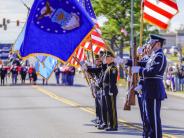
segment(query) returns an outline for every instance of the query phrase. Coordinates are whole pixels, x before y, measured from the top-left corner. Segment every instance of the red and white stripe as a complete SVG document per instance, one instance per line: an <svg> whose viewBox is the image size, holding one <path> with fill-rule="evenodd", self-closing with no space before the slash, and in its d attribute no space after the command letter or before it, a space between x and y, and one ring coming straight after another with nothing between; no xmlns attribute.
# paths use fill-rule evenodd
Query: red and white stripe
<svg viewBox="0 0 184 138"><path fill-rule="evenodd" d="M105 43L103 39L102 40L102 35L100 34L98 30L94 30L93 32L92 30L91 37L92 44L94 44L100 47L105 47Z"/></svg>
<svg viewBox="0 0 184 138"><path fill-rule="evenodd" d="M79 47L76 51L74 56L76 56L79 60L81 62L86 60L87 58L85 51L82 47ZM77 66L79 65L77 61L73 58L71 58L72 59L68 62L72 65Z"/></svg>
<svg viewBox="0 0 184 138"><path fill-rule="evenodd" d="M178 8L177 3L173 0L144 0L144 19L149 22L157 26L162 29L164 29L164 30L168 28L170 20L178 13Z"/></svg>
<svg viewBox="0 0 184 138"><path fill-rule="evenodd" d="M101 47L99 47L95 45L93 45L93 51L95 54L99 54L100 51L105 51L105 49Z"/></svg>
<svg viewBox="0 0 184 138"><path fill-rule="evenodd" d="M99 54L100 51L105 51L106 49L107 48L103 48L96 45L91 44L88 40L87 42L81 44L81 47L89 51L93 51L91 50L93 49L94 54Z"/></svg>
<svg viewBox="0 0 184 138"><path fill-rule="evenodd" d="M98 25L97 20L92 18L92 20L93 20L95 24L95 28L91 33L90 37L87 39L89 40L81 44L81 48L82 47L87 50L91 51L92 49L93 46L93 51L96 55L97 54L102 50L104 51L106 48L107 50L107 48L103 39L102 38L102 32L101 32L99 24Z"/></svg>
<svg viewBox="0 0 184 138"><path fill-rule="evenodd" d="M98 54L102 49L103 51L107 49L107 48L104 41L103 40L101 34L96 31L98 30L94 30L91 34L91 36L90 36L91 38L88 38L88 41L82 43L81 46L83 48L87 50L92 51L92 47L93 48L93 52L96 54Z"/></svg>

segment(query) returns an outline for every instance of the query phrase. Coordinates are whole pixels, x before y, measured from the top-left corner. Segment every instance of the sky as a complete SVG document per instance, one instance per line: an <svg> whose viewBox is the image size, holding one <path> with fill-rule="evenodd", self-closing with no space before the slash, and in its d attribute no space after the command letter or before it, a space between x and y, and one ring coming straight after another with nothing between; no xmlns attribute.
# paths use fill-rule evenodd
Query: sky
<svg viewBox="0 0 184 138"><path fill-rule="evenodd" d="M24 23L21 23L19 27L16 27L16 24L13 22L8 25L8 31L4 31L1 27L0 30L0 43L14 43L18 35L21 31L25 21L26 21L27 15L27 10L23 5L21 1L24 1L27 5L31 6L33 1L34 0L0 0L0 24L2 24L2 18L6 18L11 20L9 21L14 21L19 20L23 22ZM177 0L179 8L179 13L175 16L171 22L171 25L169 29L172 31L180 27L182 23L183 25L184 23L184 0ZM103 22L103 19L99 21L102 22Z"/></svg>

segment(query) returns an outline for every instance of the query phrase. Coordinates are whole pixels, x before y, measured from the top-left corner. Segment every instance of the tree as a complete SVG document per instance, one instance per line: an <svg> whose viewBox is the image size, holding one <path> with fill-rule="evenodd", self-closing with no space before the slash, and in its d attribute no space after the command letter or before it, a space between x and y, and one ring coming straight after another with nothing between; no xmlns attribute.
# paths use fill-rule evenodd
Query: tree
<svg viewBox="0 0 184 138"><path fill-rule="evenodd" d="M108 43L111 47L114 50L119 47L124 47L125 42L129 41L130 39L130 25L131 1L129 0L92 0L93 5L95 12L97 16L105 16L108 20L108 22L101 28L102 30L103 36ZM140 23L140 14L141 0L134 0L134 22L135 34L133 35L137 36L137 41L139 41ZM144 35L143 40L146 40L149 34L158 32L158 30L152 29L154 30L150 30L150 29L152 26L145 23L144 24ZM123 35L120 30L122 29L123 28L128 32L128 36ZM128 44L127 46L129 46L129 42Z"/></svg>

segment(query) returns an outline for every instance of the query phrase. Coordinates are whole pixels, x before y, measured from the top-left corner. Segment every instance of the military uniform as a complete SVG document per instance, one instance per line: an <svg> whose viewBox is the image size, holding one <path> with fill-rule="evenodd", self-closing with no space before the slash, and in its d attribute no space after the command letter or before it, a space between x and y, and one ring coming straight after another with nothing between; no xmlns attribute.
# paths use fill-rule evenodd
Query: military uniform
<svg viewBox="0 0 184 138"><path fill-rule="evenodd" d="M108 67L105 72L103 80L104 89L106 98L108 112L110 127L109 129L113 129L116 130L118 128L117 115L116 98L118 93L118 89L116 84L117 82L117 78L118 72L117 68L114 63L112 63L108 65Z"/></svg>
<svg viewBox="0 0 184 138"><path fill-rule="evenodd" d="M99 119L99 124L98 128L101 129L105 129L103 128L107 127L107 107L106 102L105 95L103 91L103 81L104 73L107 67L107 65L106 64L103 64L99 65L100 66L94 68L88 67L87 71L93 75L95 75L95 77L94 77L96 81L96 86L94 86L95 88L96 94L94 95L96 95L95 99L96 107L96 114Z"/></svg>
<svg viewBox="0 0 184 138"><path fill-rule="evenodd" d="M161 48L156 51L154 51L147 62L145 67L140 67L139 71L138 71L140 76L142 77L144 81L143 86L143 107L145 112L144 113L146 117L146 121L144 120L149 129L146 137L157 138L162 138L162 130L160 114L161 106L161 101L167 98L163 82L163 77L166 67L167 63L166 58ZM160 42L162 46L163 44L164 39L158 36L152 35L150 36L152 41L155 41L153 47L158 42Z"/></svg>
<svg viewBox="0 0 184 138"><path fill-rule="evenodd" d="M100 128L98 129L103 129L107 127L107 106L105 94L103 82L103 77L104 79L105 72L107 68L107 64L102 64L101 67L100 76L99 81L99 85L101 89L101 95L100 93L101 99L100 104L101 102L101 107L102 111L101 109L102 121L102 125L98 127Z"/></svg>
<svg viewBox="0 0 184 138"><path fill-rule="evenodd" d="M108 129L107 127L106 131L117 131L118 127L117 115L116 98L118 93L118 89L116 84L117 82L118 70L116 66L115 65L114 60L114 56L111 52L107 51L106 54L107 69L106 70L103 79L103 87L105 94L106 101L107 105L108 118L109 124Z"/></svg>
<svg viewBox="0 0 184 138"><path fill-rule="evenodd" d="M144 98L144 109L146 113L148 121L149 122L150 122L151 127L150 134L151 138L157 138L155 137L161 138L162 136L162 131L160 115L161 103L162 99L163 100L167 97L164 86L163 82L163 78L164 72L166 68L166 64L167 64L166 58L163 53L162 49L159 50L151 56L146 65L146 68L141 68L138 74L144 78L144 86L143 84L144 92L143 94Z"/></svg>
<svg viewBox="0 0 184 138"><path fill-rule="evenodd" d="M139 92L135 91L136 96L137 94L138 103L140 111L140 113L142 121L143 121L143 104L142 103L143 99L143 95L141 94L143 91L143 87L142 89L139 91L142 91L141 93ZM139 66L145 67L148 59L148 56L145 56L139 60L138 63ZM140 76L139 81L137 85L137 86L141 86L144 87L143 86L144 80L142 76L141 78ZM132 66L132 60L130 59L128 60L127 60L125 65L128 66Z"/></svg>

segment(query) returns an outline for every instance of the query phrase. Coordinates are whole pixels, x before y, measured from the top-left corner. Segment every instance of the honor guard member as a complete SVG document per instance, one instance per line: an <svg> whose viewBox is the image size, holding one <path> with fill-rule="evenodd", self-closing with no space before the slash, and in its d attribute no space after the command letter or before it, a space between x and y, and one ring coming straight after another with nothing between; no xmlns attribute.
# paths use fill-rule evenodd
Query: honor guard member
<svg viewBox="0 0 184 138"><path fill-rule="evenodd" d="M87 72L90 73L91 77L92 76L96 82L93 83L91 87L94 87L92 88L93 92L93 95L95 99L96 113L96 122L94 122L98 125L102 124L103 120L102 122L101 106L102 108L101 103L101 89L98 83L100 79L100 74L102 69L101 67L102 61L100 59L99 55L95 55L95 67L88 67Z"/></svg>
<svg viewBox="0 0 184 138"><path fill-rule="evenodd" d="M104 90L103 83L104 74L107 68L107 65L104 58L105 56L104 57L104 52L102 51L100 51L99 57L99 61L101 62L100 66L99 64L98 67L91 69L89 67L87 71L90 72L94 72L99 73L99 76L97 80L98 85L100 89L100 102L101 116L100 114L101 118L99 126L98 124L98 129L103 129L107 128L107 107L105 94Z"/></svg>
<svg viewBox="0 0 184 138"><path fill-rule="evenodd" d="M143 96L144 90L143 88L144 84L144 78L141 76L140 76L138 84L134 89L136 92L139 106L140 110L141 117L143 124L143 137L146 137L144 138L148 137L148 135L150 128L150 124L146 118L146 114L144 113L146 113L144 109L144 94ZM148 60L149 60L150 54L149 55L150 48L148 46L150 45L145 44L144 46L139 49L138 50L138 54L141 55L141 59L139 60L138 64L142 65L142 67L145 67Z"/></svg>
<svg viewBox="0 0 184 138"><path fill-rule="evenodd" d="M99 58L102 62L101 67L100 65L101 71L100 69L100 74L99 83L98 81L99 86L101 89L101 110L102 122L98 127L98 129L104 129L108 127L107 114L107 106L105 94L103 82L103 77L104 79L105 72L107 68L106 60L105 57L105 53L102 51L101 50L99 56L101 57Z"/></svg>
<svg viewBox="0 0 184 138"><path fill-rule="evenodd" d="M1 86L4 86L5 84L5 79L7 72L6 68L4 68L3 64L0 69L0 73L1 81Z"/></svg>
<svg viewBox="0 0 184 138"><path fill-rule="evenodd" d="M153 138L162 138L162 130L160 114L161 106L161 101L167 98L163 82L163 77L166 67L167 63L166 58L163 52L162 47L165 41L165 39L157 35L150 35L150 41L148 42L151 48L152 52L151 56L147 62L145 67L135 66L132 67L132 73L139 73L140 76L143 77L144 81L143 87L144 91L143 95L144 97L144 106L146 113L146 118L150 124L151 129L149 131L148 137Z"/></svg>
<svg viewBox="0 0 184 138"><path fill-rule="evenodd" d="M136 96L137 94L138 103L140 111L141 118L143 123L143 136L145 136L145 133L147 132L146 129L147 131L146 127L147 128L144 122L145 122L144 119L145 121L143 106L143 95L142 93L144 92L143 85L144 81L143 77L140 77L137 85L134 89ZM138 47L137 50L137 54L139 58L138 65L142 65L140 66L145 67L147 62L149 58L149 56L147 54L147 43L142 47ZM127 66L132 66L132 60L130 59L122 59L118 57L115 60L116 63L119 64L125 64Z"/></svg>
<svg viewBox="0 0 184 138"><path fill-rule="evenodd" d="M117 115L116 98L118 93L118 89L116 84L117 82L118 69L117 68L114 62L114 56L111 52L107 51L106 54L106 58L107 68L104 75L103 81L103 85L105 93L106 100L107 106L108 115L109 119L109 127L105 130L108 131L117 131L118 129Z"/></svg>

